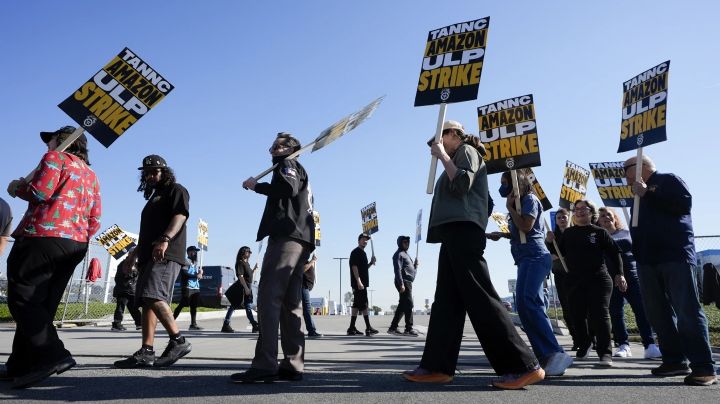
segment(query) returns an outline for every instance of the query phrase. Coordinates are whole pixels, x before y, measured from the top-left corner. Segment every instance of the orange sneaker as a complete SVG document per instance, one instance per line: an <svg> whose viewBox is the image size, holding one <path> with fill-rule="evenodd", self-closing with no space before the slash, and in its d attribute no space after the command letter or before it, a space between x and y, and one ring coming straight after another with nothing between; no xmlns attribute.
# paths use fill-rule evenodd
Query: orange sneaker
<svg viewBox="0 0 720 404"><path fill-rule="evenodd" d="M407 380L412 382L425 383L433 383L442 384L451 383L454 377L443 373L437 372L433 372L419 367L413 370L403 372L403 377Z"/></svg>
<svg viewBox="0 0 720 404"><path fill-rule="evenodd" d="M523 374L507 374L493 380L491 384L495 387L501 389L507 389L512 390L521 389L528 385L536 383L543 380L545 377L545 372L541 367Z"/></svg>

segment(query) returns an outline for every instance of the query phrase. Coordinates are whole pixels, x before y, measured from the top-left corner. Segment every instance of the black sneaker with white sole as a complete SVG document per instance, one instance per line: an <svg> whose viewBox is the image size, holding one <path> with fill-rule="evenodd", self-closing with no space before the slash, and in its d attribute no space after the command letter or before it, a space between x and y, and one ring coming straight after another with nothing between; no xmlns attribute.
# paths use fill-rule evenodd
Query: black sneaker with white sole
<svg viewBox="0 0 720 404"><path fill-rule="evenodd" d="M192 345L183 337L181 342L171 339L168 344L163 353L160 357L155 360L154 367L167 367L172 365L178 360L186 355L192 351Z"/></svg>
<svg viewBox="0 0 720 404"><path fill-rule="evenodd" d="M688 375L692 373L689 366L685 363L668 364L664 363L659 366L651 370L652 375L660 377L668 377L673 376Z"/></svg>
<svg viewBox="0 0 720 404"><path fill-rule="evenodd" d="M114 362L114 366L117 368L126 369L147 367L151 367L154 365L156 358L154 350L146 350L142 348L132 355L125 359Z"/></svg>

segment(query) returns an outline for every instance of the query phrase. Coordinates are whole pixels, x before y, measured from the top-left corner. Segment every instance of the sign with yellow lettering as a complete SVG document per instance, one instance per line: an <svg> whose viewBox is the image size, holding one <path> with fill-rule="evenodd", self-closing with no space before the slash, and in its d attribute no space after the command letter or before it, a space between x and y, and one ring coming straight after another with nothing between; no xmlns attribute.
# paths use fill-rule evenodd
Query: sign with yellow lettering
<svg viewBox="0 0 720 404"><path fill-rule="evenodd" d="M116 224L114 224L94 238L108 251L108 252L114 259L118 260L127 253L128 253L130 249L136 246L136 240L130 236Z"/></svg>
<svg viewBox="0 0 720 404"><path fill-rule="evenodd" d="M320 246L321 244L321 236L320 221L320 217L319 212L315 211L313 211L313 218L315 225L315 246Z"/></svg>
<svg viewBox="0 0 720 404"><path fill-rule="evenodd" d="M505 171L541 165L533 98L531 94L500 101L480 107L478 107L479 136L485 147L487 152L484 158L486 162L488 175Z"/></svg>
<svg viewBox="0 0 720 404"><path fill-rule="evenodd" d="M563 175L563 183L561 187L559 206L570 210L574 210L575 202L584 198L587 192L587 183L589 179L590 173L588 170L581 166L566 160L566 166Z"/></svg>
<svg viewBox="0 0 720 404"><path fill-rule="evenodd" d="M540 200L544 211L549 211L553 207L549 199L540 184L531 168L526 168L520 170L528 179L530 182L535 194Z"/></svg>
<svg viewBox="0 0 720 404"><path fill-rule="evenodd" d="M363 233L372 234L378 232L379 228L377 214L376 206L376 202L374 202L361 209L362 227Z"/></svg>
<svg viewBox="0 0 720 404"><path fill-rule="evenodd" d="M620 139L618 153L633 150L667 140L666 133L666 123L669 67L671 61L666 61L638 75L623 83L622 117Z"/></svg>
<svg viewBox="0 0 720 404"><path fill-rule="evenodd" d="M602 162L600 163L589 163L592 174L600 196L605 206L614 207L629 207L633 205L634 197L631 186L627 182L625 175L624 162Z"/></svg>
<svg viewBox="0 0 720 404"><path fill-rule="evenodd" d="M197 246L204 251L208 251L209 232L208 223L201 219L198 221L197 238Z"/></svg>
<svg viewBox="0 0 720 404"><path fill-rule="evenodd" d="M138 56L126 47L112 60L68 98L59 104L60 108L82 127L107 148L168 94L173 90L174 86Z"/></svg>
<svg viewBox="0 0 720 404"><path fill-rule="evenodd" d="M460 102L477 99L479 85L484 59L490 16L480 19L451 25L430 31L427 38L414 106L421 106Z"/></svg>

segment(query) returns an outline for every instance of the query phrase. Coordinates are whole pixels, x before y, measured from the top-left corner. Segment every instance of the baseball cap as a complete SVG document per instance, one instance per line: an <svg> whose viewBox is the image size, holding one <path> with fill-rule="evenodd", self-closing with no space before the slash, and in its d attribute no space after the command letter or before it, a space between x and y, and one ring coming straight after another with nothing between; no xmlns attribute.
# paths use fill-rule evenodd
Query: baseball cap
<svg viewBox="0 0 720 404"><path fill-rule="evenodd" d="M148 155L143 159L141 167L138 167L138 170L142 170L146 168L160 168L167 167L167 163L161 156L157 155Z"/></svg>
<svg viewBox="0 0 720 404"><path fill-rule="evenodd" d="M70 134L74 132L76 128L72 126L64 126L59 129L55 131L49 132L42 131L40 132L40 136L43 142L47 144L48 143L49 143L52 138L53 137L60 134Z"/></svg>
<svg viewBox="0 0 720 404"><path fill-rule="evenodd" d="M362 239L363 238L371 239L371 236L369 234L365 233L361 233L358 237L358 241Z"/></svg>
<svg viewBox="0 0 720 404"><path fill-rule="evenodd" d="M200 251L200 249L198 247L194 246L190 246L189 247L188 246L186 250L187 252L194 251Z"/></svg>

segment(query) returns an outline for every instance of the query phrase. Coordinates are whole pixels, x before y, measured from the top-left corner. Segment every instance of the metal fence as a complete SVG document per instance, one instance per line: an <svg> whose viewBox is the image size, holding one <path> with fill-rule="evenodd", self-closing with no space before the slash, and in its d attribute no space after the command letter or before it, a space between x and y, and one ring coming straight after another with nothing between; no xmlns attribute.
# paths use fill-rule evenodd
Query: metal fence
<svg viewBox="0 0 720 404"><path fill-rule="evenodd" d="M115 307L115 300L112 296L114 281L109 274L114 273L117 263L99 243L92 241L89 246L88 252L83 260L76 268L67 286L55 316L55 320L60 323L73 322L93 322L112 321L112 317ZM0 261L0 305L5 305L7 301L7 257L12 246L12 239ZM101 262L102 276L94 282L89 282L85 280L90 262L95 257Z"/></svg>

